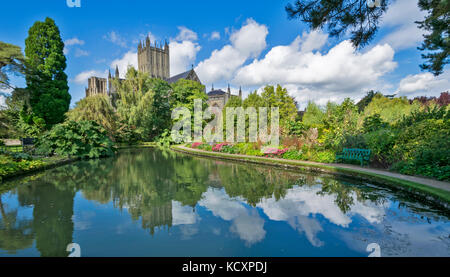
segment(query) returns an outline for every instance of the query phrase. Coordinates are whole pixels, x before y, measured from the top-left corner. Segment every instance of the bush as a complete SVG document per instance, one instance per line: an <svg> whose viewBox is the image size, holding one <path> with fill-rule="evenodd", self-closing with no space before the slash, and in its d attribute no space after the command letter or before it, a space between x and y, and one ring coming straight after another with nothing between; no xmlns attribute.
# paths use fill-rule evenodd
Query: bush
<svg viewBox="0 0 450 277"><path fill-rule="evenodd" d="M377 131L369 133L364 135L366 143L367 143L368 149L372 150L372 161L382 165L382 166L386 167L393 163L396 157L393 152L393 148L396 143L398 134L395 131L388 128L384 128L386 129L381 129Z"/></svg>
<svg viewBox="0 0 450 277"><path fill-rule="evenodd" d="M45 165L45 162L44 162L40 160L22 160L16 161L13 157L4 155L0 155L0 182L2 178L2 177L16 173L21 171L25 171Z"/></svg>
<svg viewBox="0 0 450 277"><path fill-rule="evenodd" d="M296 160L303 160L303 154L301 150L291 150L284 153L282 157L285 159Z"/></svg>
<svg viewBox="0 0 450 277"><path fill-rule="evenodd" d="M86 158L96 158L114 155L114 146L105 129L98 124L92 121L81 121L77 122L69 121L62 124L56 125L39 140L37 148L41 150L44 149L48 149L50 155L56 154L63 156L72 156Z"/></svg>
<svg viewBox="0 0 450 277"><path fill-rule="evenodd" d="M114 134L114 138L115 142L120 143L135 144L139 141L140 137L140 133L139 135L135 127L129 125L123 122L119 125L121 126L116 130Z"/></svg>

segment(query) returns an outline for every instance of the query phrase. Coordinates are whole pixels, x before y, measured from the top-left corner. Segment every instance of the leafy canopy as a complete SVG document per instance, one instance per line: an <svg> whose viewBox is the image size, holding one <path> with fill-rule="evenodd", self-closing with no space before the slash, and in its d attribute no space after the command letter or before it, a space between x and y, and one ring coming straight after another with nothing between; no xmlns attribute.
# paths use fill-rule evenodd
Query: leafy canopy
<svg viewBox="0 0 450 277"><path fill-rule="evenodd" d="M43 119L49 127L64 121L64 115L69 109L71 97L68 91L67 76L64 71L66 68L66 58L63 53L64 45L60 35L60 32L53 19L47 17L44 22L37 21L29 30L28 35L25 41L25 51L27 66L26 80L27 88L31 93L30 103L32 108L32 113L36 116Z"/></svg>

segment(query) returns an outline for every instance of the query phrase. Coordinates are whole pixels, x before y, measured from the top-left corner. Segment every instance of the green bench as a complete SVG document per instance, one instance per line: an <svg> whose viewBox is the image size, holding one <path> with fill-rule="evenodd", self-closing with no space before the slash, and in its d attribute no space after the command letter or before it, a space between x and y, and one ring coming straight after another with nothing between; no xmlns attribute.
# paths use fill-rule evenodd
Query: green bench
<svg viewBox="0 0 450 277"><path fill-rule="evenodd" d="M371 154L371 150L367 149L354 149L344 148L342 153L340 153L336 154L336 162L348 160L353 160L360 161L361 165L362 166L363 166L365 162L369 163Z"/></svg>

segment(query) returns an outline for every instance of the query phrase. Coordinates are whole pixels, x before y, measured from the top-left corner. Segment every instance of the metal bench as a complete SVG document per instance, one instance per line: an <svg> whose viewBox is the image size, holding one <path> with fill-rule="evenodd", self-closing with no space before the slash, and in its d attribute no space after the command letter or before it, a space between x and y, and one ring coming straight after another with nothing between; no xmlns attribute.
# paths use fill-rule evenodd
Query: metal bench
<svg viewBox="0 0 450 277"><path fill-rule="evenodd" d="M340 153L336 154L336 162L348 160L348 161L353 160L360 161L362 167L367 161L367 164L370 160L371 152L371 150L367 149L354 149L344 148L342 153Z"/></svg>
<svg viewBox="0 0 450 277"><path fill-rule="evenodd" d="M23 152L31 152L29 151L33 150L35 143L35 139L33 138L22 138L21 141L22 146L23 150Z"/></svg>

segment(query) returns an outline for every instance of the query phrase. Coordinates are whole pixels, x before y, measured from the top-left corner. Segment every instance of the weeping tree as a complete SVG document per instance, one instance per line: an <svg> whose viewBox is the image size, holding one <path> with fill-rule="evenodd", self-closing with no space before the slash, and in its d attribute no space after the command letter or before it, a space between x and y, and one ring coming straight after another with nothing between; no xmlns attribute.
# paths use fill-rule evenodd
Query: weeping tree
<svg viewBox="0 0 450 277"><path fill-rule="evenodd" d="M117 117L113 108L111 104L108 96L104 95L95 95L83 99L76 103L75 108L69 111L66 115L68 120L75 121L94 121L105 128L111 136L115 132L116 128Z"/></svg>

